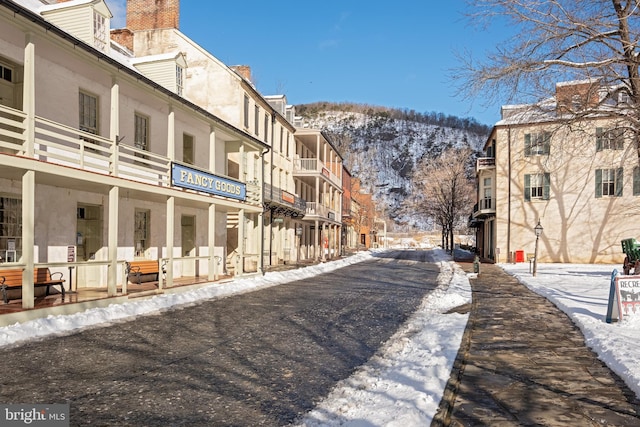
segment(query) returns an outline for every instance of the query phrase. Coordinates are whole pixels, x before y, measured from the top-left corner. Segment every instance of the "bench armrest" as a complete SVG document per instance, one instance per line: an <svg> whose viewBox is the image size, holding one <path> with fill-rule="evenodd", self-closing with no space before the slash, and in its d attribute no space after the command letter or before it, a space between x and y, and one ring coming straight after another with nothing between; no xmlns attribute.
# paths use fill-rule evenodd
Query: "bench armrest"
<svg viewBox="0 0 640 427"><path fill-rule="evenodd" d="M53 272L55 273L50 273L50 276L51 280L57 281L59 280L63 280L63 273L61 272Z"/></svg>

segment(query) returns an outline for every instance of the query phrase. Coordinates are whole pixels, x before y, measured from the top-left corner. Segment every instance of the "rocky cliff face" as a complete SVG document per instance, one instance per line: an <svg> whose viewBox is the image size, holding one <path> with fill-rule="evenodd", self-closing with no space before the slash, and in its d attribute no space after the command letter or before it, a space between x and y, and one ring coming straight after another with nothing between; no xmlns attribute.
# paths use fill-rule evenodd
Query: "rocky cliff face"
<svg viewBox="0 0 640 427"><path fill-rule="evenodd" d="M417 162L424 158L434 158L448 148L455 147L468 147L480 154L491 129L487 126L481 125L471 119L461 119L440 114L417 114L413 112L340 104L321 103L296 106L296 111L300 118L300 125L321 129L331 137L332 141L343 157L345 165L352 175L362 180L362 187L371 192L379 206L386 206L387 215L401 222L420 222L405 218L399 218L396 213L402 201L412 188L412 173Z"/></svg>

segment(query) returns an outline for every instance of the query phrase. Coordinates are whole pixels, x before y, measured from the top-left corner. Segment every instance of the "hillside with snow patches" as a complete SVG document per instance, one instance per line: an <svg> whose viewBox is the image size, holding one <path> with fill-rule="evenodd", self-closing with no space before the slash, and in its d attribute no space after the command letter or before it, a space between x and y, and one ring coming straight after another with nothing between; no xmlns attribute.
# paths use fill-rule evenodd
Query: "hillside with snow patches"
<svg viewBox="0 0 640 427"><path fill-rule="evenodd" d="M362 181L362 187L373 193L378 205L386 206L387 214L399 223L419 224L423 222L414 218L402 218L397 216L398 208L403 200L414 187L412 183L412 173L417 162L424 158L435 158L448 148L457 147L469 147L479 155L490 133L490 128L471 119L465 119L433 113L427 114L349 104L335 104L323 103L296 106L296 111L300 118L303 126L321 129L327 134L343 157L344 164L351 174Z"/></svg>

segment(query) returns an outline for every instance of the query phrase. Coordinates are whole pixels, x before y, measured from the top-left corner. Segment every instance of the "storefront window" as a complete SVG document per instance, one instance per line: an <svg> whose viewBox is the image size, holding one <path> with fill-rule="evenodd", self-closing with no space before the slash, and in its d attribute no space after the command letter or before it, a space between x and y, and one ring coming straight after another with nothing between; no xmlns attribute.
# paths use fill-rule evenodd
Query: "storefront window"
<svg viewBox="0 0 640 427"><path fill-rule="evenodd" d="M0 197L0 262L17 262L22 255L22 208L20 199L4 197Z"/></svg>
<svg viewBox="0 0 640 427"><path fill-rule="evenodd" d="M78 260L86 261L96 259L96 253L103 247L102 236L102 206L96 205L77 204L77 229L76 238L77 254Z"/></svg>

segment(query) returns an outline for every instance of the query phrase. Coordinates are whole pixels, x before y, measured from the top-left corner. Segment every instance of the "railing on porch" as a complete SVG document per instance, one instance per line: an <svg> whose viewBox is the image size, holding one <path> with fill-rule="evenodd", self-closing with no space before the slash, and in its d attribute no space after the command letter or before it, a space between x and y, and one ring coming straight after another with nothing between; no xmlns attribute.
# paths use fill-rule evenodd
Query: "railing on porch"
<svg viewBox="0 0 640 427"><path fill-rule="evenodd" d="M323 218L327 218L333 220L337 220L336 212L328 207L318 203L314 202L306 202L306 214L309 216L318 216Z"/></svg>
<svg viewBox="0 0 640 427"><path fill-rule="evenodd" d="M0 105L0 152L6 152L55 164L77 168L88 171L127 179L154 185L167 187L171 185L171 161L168 157L129 145L115 142L107 138L93 134L40 117L35 116L35 140L32 148L26 138L27 130L26 124L27 116L23 111ZM260 203L260 186L247 184L247 202Z"/></svg>
<svg viewBox="0 0 640 427"><path fill-rule="evenodd" d="M305 173L309 172L314 173L321 174L325 176L332 182L341 187L341 183L337 175L336 175L325 166L323 162L316 158L299 158L294 160L294 173Z"/></svg>

